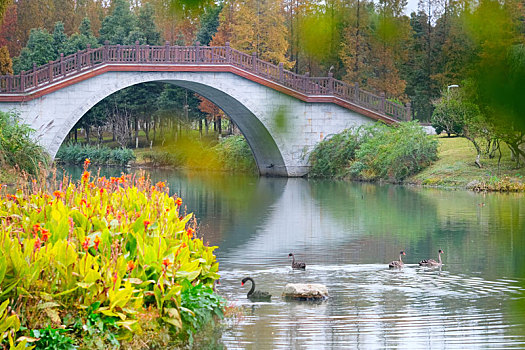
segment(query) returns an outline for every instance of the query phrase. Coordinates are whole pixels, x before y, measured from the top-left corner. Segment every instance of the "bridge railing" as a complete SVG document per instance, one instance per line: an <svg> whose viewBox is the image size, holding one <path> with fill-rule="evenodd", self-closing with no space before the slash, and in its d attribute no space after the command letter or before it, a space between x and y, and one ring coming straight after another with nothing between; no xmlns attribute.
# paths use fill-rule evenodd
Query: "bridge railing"
<svg viewBox="0 0 525 350"><path fill-rule="evenodd" d="M387 100L384 95L378 95L362 90L357 83L352 85L336 79L329 73L329 77L311 77L307 75L300 75L285 69L282 63L277 65L258 59L254 54L250 55L231 48L228 43L224 46L202 46L198 44L194 46L173 46L168 43L162 46L136 45L110 45L106 42L104 46L96 48L89 48L67 56L62 55L58 59L38 67L34 65L32 70L21 72L17 75L8 75L0 76L0 94L26 94L46 86L84 72L102 65L113 64L187 64L210 65L228 65L237 67L289 88L308 95L335 96L352 103L398 120L411 120L410 103L405 106Z"/></svg>

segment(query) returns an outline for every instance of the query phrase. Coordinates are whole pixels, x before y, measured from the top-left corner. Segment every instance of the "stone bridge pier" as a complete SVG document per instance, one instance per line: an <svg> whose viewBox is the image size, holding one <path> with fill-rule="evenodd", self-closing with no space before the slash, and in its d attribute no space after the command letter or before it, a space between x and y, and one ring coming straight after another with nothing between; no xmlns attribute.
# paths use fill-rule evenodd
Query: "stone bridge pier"
<svg viewBox="0 0 525 350"><path fill-rule="evenodd" d="M373 122L374 119L334 103L326 102L309 102L284 93L253 80L229 72L175 71L137 71L135 67L132 71L113 71L99 72L95 70L84 73L82 80L78 76L65 81L47 87L45 93L38 95L38 91L30 98L22 98L17 101L0 101L0 111L17 110L24 122L36 131L36 136L41 144L53 158L68 133L83 115L100 101L117 91L136 84L147 82L161 82L168 83L189 89L207 98L221 108L239 128L246 138L251 148L261 175L298 177L308 173L308 154L316 144L325 138L352 126Z"/></svg>

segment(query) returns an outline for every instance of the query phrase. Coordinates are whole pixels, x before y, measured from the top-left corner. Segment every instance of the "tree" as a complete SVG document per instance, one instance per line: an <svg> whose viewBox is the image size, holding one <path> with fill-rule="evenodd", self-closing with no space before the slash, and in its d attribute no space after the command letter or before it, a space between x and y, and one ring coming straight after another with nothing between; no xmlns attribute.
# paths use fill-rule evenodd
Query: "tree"
<svg viewBox="0 0 525 350"><path fill-rule="evenodd" d="M440 100L437 101L434 105L434 109L431 120L432 124L438 135L445 131L450 138L451 134L462 135L464 121L460 112L460 105L458 101L451 92L445 92ZM450 100L451 94L453 98Z"/></svg>
<svg viewBox="0 0 525 350"><path fill-rule="evenodd" d="M62 22L56 22L55 25L53 33L53 41L55 56L58 57L61 53L65 53L65 49L67 44L68 38L64 31L64 23Z"/></svg>
<svg viewBox="0 0 525 350"><path fill-rule="evenodd" d="M17 5L13 4L7 8L2 22L0 22L0 46L7 46L11 57L14 57L19 55L21 49L21 45L17 37Z"/></svg>
<svg viewBox="0 0 525 350"><path fill-rule="evenodd" d="M131 12L128 0L114 0L112 3L112 13L103 19L100 31L99 41L102 45L107 40L111 44L134 44L132 40L136 37L130 36L133 32L137 30L137 17Z"/></svg>
<svg viewBox="0 0 525 350"><path fill-rule="evenodd" d="M283 4L278 0L233 0L225 4L221 12L224 12L220 19L220 24L216 35L217 39L214 38L213 43L217 44L229 41L232 47L245 52L255 52L258 58L277 64L282 62L287 68L291 68L294 64L285 57L288 47L286 39L287 28L284 24Z"/></svg>
<svg viewBox="0 0 525 350"><path fill-rule="evenodd" d="M68 40L64 50L64 54L66 55L74 53L80 50L86 49L88 44L93 48L98 47L98 42L92 32L89 18L85 17L82 21L79 28L78 33L73 34Z"/></svg>
<svg viewBox="0 0 525 350"><path fill-rule="evenodd" d="M8 51L7 46L4 46L0 47L0 75L14 74L13 73L13 64Z"/></svg>
<svg viewBox="0 0 525 350"><path fill-rule="evenodd" d="M438 124L438 128L447 128L446 132L450 133L454 132L470 141L476 150L476 157L475 164L481 168L481 158L482 154L487 153L490 147L487 143L491 142L494 135L489 124L477 105L469 101L463 93L452 94L447 92L436 104L433 114L433 121L440 122L444 122Z"/></svg>
<svg viewBox="0 0 525 350"><path fill-rule="evenodd" d="M23 70L31 70L34 62L37 65L45 64L52 60L56 59L56 55L54 47L54 41L53 36L44 29L39 28L37 29L32 29L30 35L27 46L22 49L19 57L15 58L13 64L15 73L17 74Z"/></svg>
<svg viewBox="0 0 525 350"><path fill-rule="evenodd" d="M154 9L151 4L147 3L140 9L138 20L138 27L142 32L144 40L143 43L150 45L160 45L160 32L158 31L154 22Z"/></svg>
<svg viewBox="0 0 525 350"><path fill-rule="evenodd" d="M202 45L209 45L211 42L219 26L219 15L223 8L223 4L221 3L211 7L207 7L204 11L200 18L200 27L198 33L197 31L196 40Z"/></svg>
<svg viewBox="0 0 525 350"><path fill-rule="evenodd" d="M7 10L7 9L11 4L12 0L1 0L0 3L0 23L2 23L5 13Z"/></svg>

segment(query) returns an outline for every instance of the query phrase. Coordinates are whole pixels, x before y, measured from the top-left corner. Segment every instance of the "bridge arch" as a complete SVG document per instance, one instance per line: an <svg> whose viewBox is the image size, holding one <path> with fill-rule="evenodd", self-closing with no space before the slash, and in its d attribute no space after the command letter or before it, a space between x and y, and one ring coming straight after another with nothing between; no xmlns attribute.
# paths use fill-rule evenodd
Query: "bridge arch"
<svg viewBox="0 0 525 350"><path fill-rule="evenodd" d="M227 114L237 125L249 144L260 174L275 176L288 176L285 164L279 148L267 128L247 106L226 92L205 83L193 81L180 74L167 79L165 75L141 73L143 74L129 74L124 80L120 73L114 84L104 84L105 86L93 92L84 102L74 108L55 133L51 143L52 148L47 147L53 157L69 132L80 119L96 104L112 94L133 85L149 82L159 82L172 84L195 92L213 102Z"/></svg>

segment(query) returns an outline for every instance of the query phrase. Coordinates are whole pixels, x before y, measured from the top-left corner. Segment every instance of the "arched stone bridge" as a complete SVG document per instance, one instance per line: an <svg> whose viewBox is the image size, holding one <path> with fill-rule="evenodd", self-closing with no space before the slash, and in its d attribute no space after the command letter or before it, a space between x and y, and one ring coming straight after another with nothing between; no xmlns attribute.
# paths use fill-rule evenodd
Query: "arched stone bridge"
<svg viewBox="0 0 525 350"><path fill-rule="evenodd" d="M410 119L410 106L402 106L360 89L358 85L350 85L331 77L319 78L296 74L283 69L282 64L274 65L226 46L218 47L190 46L142 46L137 44L132 46L107 45L94 49L90 48L48 63L17 75L0 77L0 111L17 110L25 123L36 130L36 136L53 158L68 133L80 118L97 103L114 92L139 83L156 81L174 84L194 91L215 103L234 121L246 138L252 150L261 175L302 176L309 170L307 154L322 139L346 128L376 120L381 120L389 124ZM276 117L284 113L285 127L279 124Z"/></svg>

